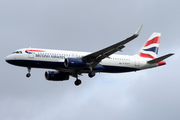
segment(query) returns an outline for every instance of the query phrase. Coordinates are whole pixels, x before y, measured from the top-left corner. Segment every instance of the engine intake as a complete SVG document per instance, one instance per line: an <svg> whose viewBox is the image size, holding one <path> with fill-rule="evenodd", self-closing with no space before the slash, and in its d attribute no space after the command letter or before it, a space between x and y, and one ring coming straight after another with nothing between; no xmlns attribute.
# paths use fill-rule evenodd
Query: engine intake
<svg viewBox="0 0 180 120"><path fill-rule="evenodd" d="M66 58L64 62L65 67L74 68L83 68L88 67L88 63L84 60L76 58Z"/></svg>
<svg viewBox="0 0 180 120"><path fill-rule="evenodd" d="M61 72L55 71L46 71L45 73L45 77L47 80L54 81L60 81L69 80L69 74Z"/></svg>

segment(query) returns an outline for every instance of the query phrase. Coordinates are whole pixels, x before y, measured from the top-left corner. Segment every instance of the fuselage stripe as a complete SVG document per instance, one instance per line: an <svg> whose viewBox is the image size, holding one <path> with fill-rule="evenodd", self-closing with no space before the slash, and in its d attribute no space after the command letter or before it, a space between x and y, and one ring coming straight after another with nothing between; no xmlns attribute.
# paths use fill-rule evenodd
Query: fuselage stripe
<svg viewBox="0 0 180 120"><path fill-rule="evenodd" d="M26 50L26 52L30 51L31 52L46 52L43 50Z"/></svg>

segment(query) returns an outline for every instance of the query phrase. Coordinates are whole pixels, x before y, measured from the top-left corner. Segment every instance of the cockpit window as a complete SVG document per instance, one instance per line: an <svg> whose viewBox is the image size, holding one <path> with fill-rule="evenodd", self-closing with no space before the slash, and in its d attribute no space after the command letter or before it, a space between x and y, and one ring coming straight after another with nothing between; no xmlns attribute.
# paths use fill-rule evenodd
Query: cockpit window
<svg viewBox="0 0 180 120"><path fill-rule="evenodd" d="M22 54L22 51L16 51L11 54Z"/></svg>

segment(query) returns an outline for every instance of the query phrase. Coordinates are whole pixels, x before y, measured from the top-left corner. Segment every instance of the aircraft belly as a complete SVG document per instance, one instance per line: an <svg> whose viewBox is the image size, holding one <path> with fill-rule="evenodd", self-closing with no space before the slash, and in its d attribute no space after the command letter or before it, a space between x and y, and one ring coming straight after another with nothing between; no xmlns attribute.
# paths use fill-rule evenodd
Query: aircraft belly
<svg viewBox="0 0 180 120"><path fill-rule="evenodd" d="M139 69L131 67L117 66L102 66L105 68L102 72L116 73L127 72L136 71L141 69Z"/></svg>
<svg viewBox="0 0 180 120"><path fill-rule="evenodd" d="M75 72L73 71L78 70L78 72L85 73L91 72L89 68L67 68L64 66L64 62L58 62L46 61L30 60L12 60L14 61L9 62L14 65L26 67L39 68L56 69L60 71L69 72ZM93 70L96 72L101 72L118 73L125 72L136 71L140 69L135 68L128 66L130 67L120 66L114 66L106 65L102 65L99 67L95 67Z"/></svg>
<svg viewBox="0 0 180 120"><path fill-rule="evenodd" d="M58 67L64 67L64 62L59 62L45 61L31 60L11 60L13 61L9 61L9 63L14 65L26 67L30 67L34 68L32 67L37 68L47 68L54 69Z"/></svg>

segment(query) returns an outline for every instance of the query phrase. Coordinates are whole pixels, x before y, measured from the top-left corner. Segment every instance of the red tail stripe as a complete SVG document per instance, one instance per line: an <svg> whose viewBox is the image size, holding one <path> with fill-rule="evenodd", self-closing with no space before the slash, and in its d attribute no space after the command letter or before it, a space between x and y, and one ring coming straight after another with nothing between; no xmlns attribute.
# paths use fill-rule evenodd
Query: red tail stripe
<svg viewBox="0 0 180 120"><path fill-rule="evenodd" d="M160 36L158 36L154 38L146 42L147 43L143 46L145 47L151 45L149 44L158 43L160 42Z"/></svg>
<svg viewBox="0 0 180 120"><path fill-rule="evenodd" d="M156 59L151 55L147 54L143 53L141 53L141 52L137 54L141 57L147 58Z"/></svg>

